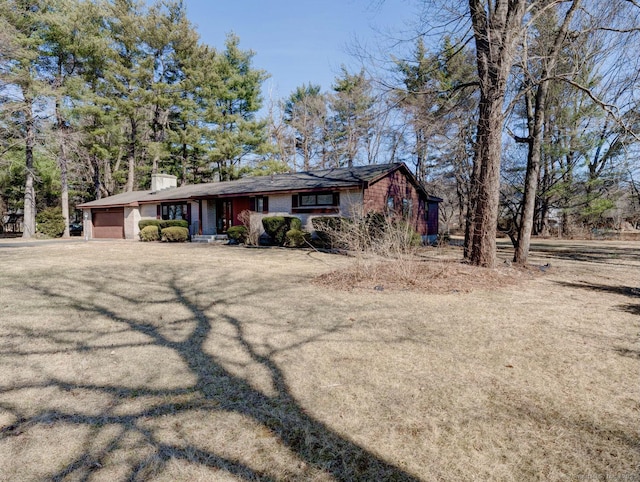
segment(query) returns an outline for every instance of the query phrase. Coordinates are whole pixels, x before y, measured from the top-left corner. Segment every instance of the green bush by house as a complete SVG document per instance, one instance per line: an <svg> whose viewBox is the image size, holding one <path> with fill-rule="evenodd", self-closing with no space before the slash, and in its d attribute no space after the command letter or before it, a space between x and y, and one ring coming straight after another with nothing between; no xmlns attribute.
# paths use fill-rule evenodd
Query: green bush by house
<svg viewBox="0 0 640 482"><path fill-rule="evenodd" d="M233 226L228 228L226 233L229 239L233 240L239 243L245 243L248 233L248 229L244 226Z"/></svg>
<svg viewBox="0 0 640 482"><path fill-rule="evenodd" d="M172 227L167 227L161 230L161 240L164 242L186 242L189 237L189 231L187 228L178 226L170 226Z"/></svg>
<svg viewBox="0 0 640 482"><path fill-rule="evenodd" d="M140 230L144 229L147 226L157 226L159 230L169 227L180 227L189 228L189 223L185 220L169 220L149 219L139 220L138 226Z"/></svg>
<svg viewBox="0 0 640 482"><path fill-rule="evenodd" d="M289 230L301 230L302 226L301 220L297 217L285 216L267 216L262 219L262 223L265 231L273 243L283 247L286 242L286 235Z"/></svg>
<svg viewBox="0 0 640 482"><path fill-rule="evenodd" d="M308 246L310 243L311 237L310 233L297 229L292 229L286 232L286 239L285 246L297 248Z"/></svg>
<svg viewBox="0 0 640 482"><path fill-rule="evenodd" d="M60 237L64 233L65 227L65 220L62 214L61 208L50 207L39 212L36 217L37 231L40 233L50 237Z"/></svg>
<svg viewBox="0 0 640 482"><path fill-rule="evenodd" d="M160 241L160 233L157 226L151 225L147 225L141 229L139 234L141 241L149 242L152 241Z"/></svg>

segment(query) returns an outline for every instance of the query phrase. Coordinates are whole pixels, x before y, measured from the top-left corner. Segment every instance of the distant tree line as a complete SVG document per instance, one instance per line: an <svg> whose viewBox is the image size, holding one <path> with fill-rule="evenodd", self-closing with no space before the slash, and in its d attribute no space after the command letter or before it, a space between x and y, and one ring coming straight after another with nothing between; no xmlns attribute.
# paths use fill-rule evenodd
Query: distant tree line
<svg viewBox="0 0 640 482"><path fill-rule="evenodd" d="M327 92L312 81L263 107L260 91L268 73L252 67L253 52L240 49L238 37L230 35L222 51L202 44L180 1L158 3L147 7L132 0L54 0L28 1L6 0L0 7L0 184L4 208L25 210L25 235L32 235L34 212L47 206L60 204L68 220L70 207L79 201L147 187L151 173L160 171L175 174L182 184L234 179L243 176L387 162L406 162L429 191L444 198L441 208L442 224L465 234L465 254L474 265L494 265L496 229L510 236L515 248L515 262L526 263L531 235L569 235L594 229L640 223L639 100L639 59L631 45L638 44L640 5L631 1L471 0L457 4L458 10L435 0L419 1L425 11L420 32L380 70L368 65L354 72L343 66Z"/></svg>

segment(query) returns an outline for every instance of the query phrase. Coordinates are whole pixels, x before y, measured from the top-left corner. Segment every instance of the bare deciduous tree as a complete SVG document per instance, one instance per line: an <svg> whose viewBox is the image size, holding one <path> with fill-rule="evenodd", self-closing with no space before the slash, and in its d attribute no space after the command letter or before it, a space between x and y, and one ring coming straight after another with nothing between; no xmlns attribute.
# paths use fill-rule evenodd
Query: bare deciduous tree
<svg viewBox="0 0 640 482"><path fill-rule="evenodd" d="M472 210L468 254L471 263L479 266L494 267L496 259L496 231L499 202L500 169L502 146L502 132L504 121L503 107L507 82L515 54L518 37L521 33L523 20L528 2L524 0L497 0L493 2L478 0L469 0L469 8L475 41L480 89L479 114L472 181Z"/></svg>

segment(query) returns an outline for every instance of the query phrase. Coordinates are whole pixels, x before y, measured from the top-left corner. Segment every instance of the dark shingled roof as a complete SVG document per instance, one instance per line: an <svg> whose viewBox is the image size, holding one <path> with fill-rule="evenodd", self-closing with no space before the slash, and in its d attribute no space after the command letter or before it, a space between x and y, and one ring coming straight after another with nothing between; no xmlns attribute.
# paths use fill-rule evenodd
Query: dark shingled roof
<svg viewBox="0 0 640 482"><path fill-rule="evenodd" d="M167 189L156 192L146 191L135 191L116 195L78 205L83 208L131 205L136 205L140 203L152 203L214 197L263 194L282 192L328 189L364 188L369 184L402 167L413 180L413 177L403 163L393 163L332 169L265 176L248 177L232 181L188 185L180 187ZM436 198L428 197L432 200L439 200Z"/></svg>

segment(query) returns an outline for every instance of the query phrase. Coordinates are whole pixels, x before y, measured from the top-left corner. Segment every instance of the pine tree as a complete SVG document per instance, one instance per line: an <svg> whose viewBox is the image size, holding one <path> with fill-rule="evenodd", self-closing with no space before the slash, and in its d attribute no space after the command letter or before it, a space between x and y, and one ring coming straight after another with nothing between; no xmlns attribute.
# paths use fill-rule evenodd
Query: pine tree
<svg viewBox="0 0 640 482"><path fill-rule="evenodd" d="M209 84L210 88L205 121L211 125L209 136L211 143L208 159L217 165L220 179L225 180L237 178L241 173L242 161L251 155L259 154L267 149L267 139L266 122L257 120L255 115L262 105L260 90L262 83L267 77L264 71L252 68L251 63L254 52L240 50L238 37L232 34L227 37L224 52L214 58L215 74Z"/></svg>
<svg viewBox="0 0 640 482"><path fill-rule="evenodd" d="M284 121L295 131L295 144L298 154L302 160L302 170L307 171L316 167L326 168L325 130L327 110L325 97L321 92L321 86L309 83L296 89L284 103Z"/></svg>
<svg viewBox="0 0 640 482"><path fill-rule="evenodd" d="M332 113L329 120L328 135L330 143L334 146L332 154L333 164L337 167L345 165L351 167L357 161L359 154L371 132L374 119L373 109L375 101L370 80L366 78L363 70L356 74L350 74L343 65L341 74L335 81L333 88L334 93L329 98L329 106Z"/></svg>
<svg viewBox="0 0 640 482"><path fill-rule="evenodd" d="M10 56L3 55L0 59L0 102L2 118L7 130L11 150L20 149L24 154L24 166L25 172L23 218L23 238L30 238L35 235L36 197L36 167L34 156L44 111L50 91L47 75L49 58L44 51L45 41L43 37L42 16L46 9L46 1L35 1L7 0L0 4L0 14L3 30L8 34L5 43L9 48Z"/></svg>

